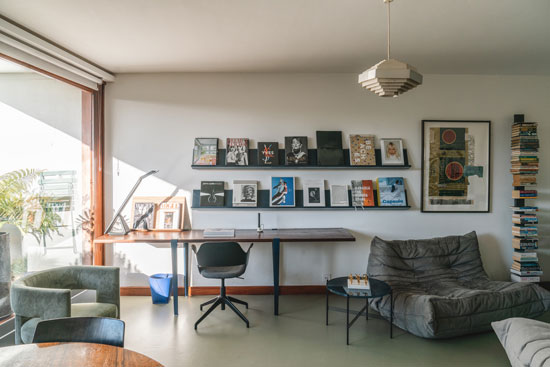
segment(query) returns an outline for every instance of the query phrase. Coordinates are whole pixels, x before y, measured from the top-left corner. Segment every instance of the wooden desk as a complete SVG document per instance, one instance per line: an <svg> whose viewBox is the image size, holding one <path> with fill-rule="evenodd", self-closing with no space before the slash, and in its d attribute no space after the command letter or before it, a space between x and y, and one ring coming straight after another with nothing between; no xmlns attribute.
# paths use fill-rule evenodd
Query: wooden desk
<svg viewBox="0 0 550 367"><path fill-rule="evenodd" d="M160 363L139 353L123 348L100 344L88 343L42 343L38 344L29 344L4 347L0 348L0 367L45 367L49 366L90 367L106 366L113 367L163 367Z"/></svg>
<svg viewBox="0 0 550 367"><path fill-rule="evenodd" d="M107 243L152 243L156 244L165 243L170 243L171 249L173 280L174 314L178 315L178 292L177 269L177 251L178 243L183 243L184 287L184 295L188 296L189 254L189 243L220 242L224 241L247 242L257 243L262 242L272 243L273 276L274 296L274 314L278 316L280 246L280 242L326 242L355 241L355 237L347 230L343 228L300 228L290 229L265 230L260 234L256 230L236 229L234 237L226 238L220 238L204 237L203 230L193 230L177 232L141 232L135 231L123 236L117 236L105 235L98 238L94 241L95 248L94 253L104 253L103 245Z"/></svg>

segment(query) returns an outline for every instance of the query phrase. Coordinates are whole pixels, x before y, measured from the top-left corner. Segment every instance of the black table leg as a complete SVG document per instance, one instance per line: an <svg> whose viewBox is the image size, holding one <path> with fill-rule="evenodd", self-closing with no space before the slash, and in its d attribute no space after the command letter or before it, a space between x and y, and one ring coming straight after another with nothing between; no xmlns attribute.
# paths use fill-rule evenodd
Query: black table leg
<svg viewBox="0 0 550 367"><path fill-rule="evenodd" d="M183 246L183 256L184 276L184 296L188 297L189 293L189 280L188 282L189 276L189 270L188 272L189 264L189 245L186 241Z"/></svg>
<svg viewBox="0 0 550 367"><path fill-rule="evenodd" d="M366 319L368 322L368 309L369 307L368 298L366 298L366 306L365 311L366 309L365 313L366 311Z"/></svg>
<svg viewBox="0 0 550 367"><path fill-rule="evenodd" d="M172 271L172 279L173 293L174 315L178 315L178 284L177 261L177 240L171 240L171 249Z"/></svg>
<svg viewBox="0 0 550 367"><path fill-rule="evenodd" d="M328 281L327 279L326 296L326 325L328 325L328 319L329 303L329 296L328 285Z"/></svg>
<svg viewBox="0 0 550 367"><path fill-rule="evenodd" d="M273 274L274 296L274 315L278 315L279 313L279 272L279 268L280 246L280 239L275 237L272 241L272 250L273 270Z"/></svg>
<svg viewBox="0 0 550 367"><path fill-rule="evenodd" d="M349 320L349 302L350 298L348 295L346 298L347 305L346 306L346 344L349 345L349 331L350 327Z"/></svg>
<svg viewBox="0 0 550 367"><path fill-rule="evenodd" d="M391 291L390 294L390 331L390 337L392 340L393 336L393 291Z"/></svg>

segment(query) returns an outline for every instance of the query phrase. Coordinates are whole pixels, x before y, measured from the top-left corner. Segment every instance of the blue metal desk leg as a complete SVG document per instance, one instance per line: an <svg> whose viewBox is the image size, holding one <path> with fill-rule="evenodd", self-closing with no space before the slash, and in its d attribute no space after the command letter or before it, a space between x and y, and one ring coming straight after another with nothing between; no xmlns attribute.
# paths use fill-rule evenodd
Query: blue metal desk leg
<svg viewBox="0 0 550 367"><path fill-rule="evenodd" d="M188 282L189 276L189 245L186 241L183 246L183 256L184 276L184 296L188 297L189 293L188 291L189 289L189 280Z"/></svg>
<svg viewBox="0 0 550 367"><path fill-rule="evenodd" d="M173 293L174 315L178 315L178 284L177 261L177 240L171 240L171 249L172 271L172 279Z"/></svg>
<svg viewBox="0 0 550 367"><path fill-rule="evenodd" d="M280 239L275 237L272 241L272 249L273 269L273 273L274 295L274 316L279 314L279 270L280 246Z"/></svg>

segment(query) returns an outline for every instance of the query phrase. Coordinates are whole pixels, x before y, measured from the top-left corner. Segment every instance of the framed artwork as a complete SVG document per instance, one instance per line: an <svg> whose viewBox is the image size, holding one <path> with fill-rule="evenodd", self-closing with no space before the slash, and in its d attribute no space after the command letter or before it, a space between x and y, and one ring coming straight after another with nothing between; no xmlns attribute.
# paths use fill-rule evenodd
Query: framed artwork
<svg viewBox="0 0 550 367"><path fill-rule="evenodd" d="M172 230L181 229L181 203L173 202L166 202L164 203L160 203L157 213L156 218L156 225L155 229L165 229Z"/></svg>
<svg viewBox="0 0 550 367"><path fill-rule="evenodd" d="M310 180L304 180L303 185L303 207L325 207L325 198L324 179L316 180L312 179Z"/></svg>
<svg viewBox="0 0 550 367"><path fill-rule="evenodd" d="M486 213L490 211L490 159L491 127L490 121L432 120L422 120L422 165L421 188L421 212L463 212L468 213L477 212Z"/></svg>
<svg viewBox="0 0 550 367"><path fill-rule="evenodd" d="M381 155L382 165L404 165L403 143L402 139L392 138L380 138L381 151Z"/></svg>
<svg viewBox="0 0 550 367"><path fill-rule="evenodd" d="M232 203L234 207L257 207L257 181L241 180L233 180L233 198Z"/></svg>
<svg viewBox="0 0 550 367"><path fill-rule="evenodd" d="M270 202L270 207L295 207L295 182L294 177L271 177Z"/></svg>
<svg viewBox="0 0 550 367"><path fill-rule="evenodd" d="M155 214L156 204L153 202L134 202L132 213L132 229L141 229L150 230L154 229L155 221Z"/></svg>

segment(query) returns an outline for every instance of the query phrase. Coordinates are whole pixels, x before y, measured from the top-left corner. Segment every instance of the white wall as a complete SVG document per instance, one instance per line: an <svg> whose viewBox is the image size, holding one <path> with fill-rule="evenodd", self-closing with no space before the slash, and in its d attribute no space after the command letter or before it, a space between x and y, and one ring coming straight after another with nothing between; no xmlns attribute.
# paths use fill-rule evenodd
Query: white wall
<svg viewBox="0 0 550 367"><path fill-rule="evenodd" d="M349 184L351 179L371 179L389 175L405 177L411 211L264 211L266 227L318 227L339 226L349 228L357 238L356 243L292 243L282 245L281 284L323 284L322 273L338 276L365 271L371 238L376 235L388 239L424 238L477 231L485 268L492 278L507 279L511 258L511 177L509 170L511 124L515 113L526 113L526 119L540 122L539 133L542 140L539 182L541 215L541 264L548 269L545 278L550 279L549 239L550 179L550 150L545 142L550 140L550 77L526 76L425 75L424 85L398 98L383 99L361 89L354 74L123 74L107 87L106 116L106 204L116 208L141 172L155 168L161 170L157 177L144 182L137 195L164 195L178 189L184 194L200 187L200 180L256 179L265 190L271 171L194 170L190 168L194 137L242 137L249 137L253 148L257 141L278 140L282 147L286 135L307 135L315 148L315 130L341 130L346 138L349 133L370 133L380 137L402 137L413 169L392 171L354 170L276 171L282 175L294 175L300 178L322 178L331 183ZM421 119L492 120L491 175L492 208L490 214L420 214ZM110 262L124 267L122 285L146 285L146 275L156 272L170 272L169 250L156 250L147 244L117 244L108 258ZM193 228L218 227L256 228L256 211L194 210L191 217ZM232 285L268 285L272 283L271 248L266 244L257 244L253 250L245 280L233 280ZM194 265L193 285L216 284L197 276Z"/></svg>

